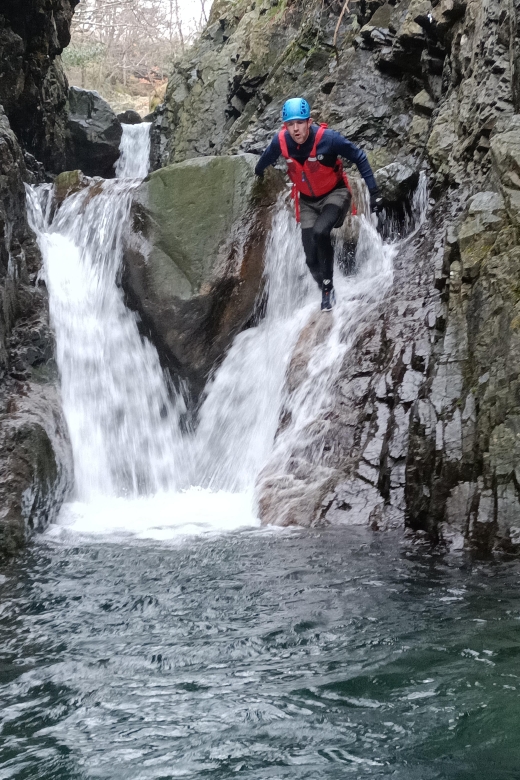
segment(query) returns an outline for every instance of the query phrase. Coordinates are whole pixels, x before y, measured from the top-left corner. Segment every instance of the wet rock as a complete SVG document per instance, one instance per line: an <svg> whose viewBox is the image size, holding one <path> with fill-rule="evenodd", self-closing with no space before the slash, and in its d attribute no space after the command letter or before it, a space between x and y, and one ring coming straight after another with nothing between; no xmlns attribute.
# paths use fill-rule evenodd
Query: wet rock
<svg viewBox="0 0 520 780"><path fill-rule="evenodd" d="M41 529L55 514L65 494L71 460L55 387L57 378L54 360L54 339L49 327L47 294L41 275L41 257L33 234L28 225L24 184L51 180L45 170L58 171L64 166L66 135L66 101L68 88L59 55L70 39L69 26L76 0L29 0L23 3L4 3L0 10L0 299L0 532L0 554L11 553L20 547L34 530Z"/></svg>
<svg viewBox="0 0 520 780"><path fill-rule="evenodd" d="M426 116L431 116L435 108L435 103L425 89L420 92L413 99L413 106L417 113L422 114Z"/></svg>
<svg viewBox="0 0 520 780"><path fill-rule="evenodd" d="M248 155L199 158L164 168L152 174L140 188L137 198L136 226L145 234L148 245L136 243L126 251L123 283L130 304L138 310L145 326L151 332L165 363L187 378L195 395L201 391L210 370L221 357L233 338L252 317L262 284L264 246L273 204L280 189L280 179L274 172L259 181L254 175L255 157Z"/></svg>
<svg viewBox="0 0 520 780"><path fill-rule="evenodd" d="M40 260L34 237L27 224L24 179L28 176L22 152L15 135L10 126L7 118L0 105L0 288L2 299L2 306L0 310L0 372L8 371L10 361L8 340L13 326L23 307L32 301L32 290L28 283L30 275L36 272Z"/></svg>
<svg viewBox="0 0 520 780"><path fill-rule="evenodd" d="M333 348L328 342L335 327L318 313L302 332L288 372L287 393L273 454L256 484L262 522L271 522L275 507L284 507L284 485L291 485L291 517L298 516L295 507L299 490L301 506L313 517L313 524L365 524L382 529L404 524L406 462L410 427L410 407L421 391L426 379L424 372L431 348L431 341L428 335L428 311L435 311L431 302L426 303L430 278L427 264L417 260L428 256L429 237L421 235L396 259L393 284L381 297L378 305L364 309L356 319L343 326L343 337L350 343L341 362L323 389L327 403L322 400L315 418L304 431L293 425L292 403L298 408L307 394L313 395L317 380L310 368L318 357ZM317 486L312 472L318 468L324 475L324 482ZM410 262L417 271L417 276L410 277ZM306 488L314 484L310 499Z"/></svg>
<svg viewBox="0 0 520 780"><path fill-rule="evenodd" d="M325 524L323 518L331 502L330 490L339 476L330 469L319 467L311 474L306 471L302 474L275 475L266 470L260 475L258 483L258 502L259 512L263 523L276 526L283 527L294 525L305 527L319 526Z"/></svg>
<svg viewBox="0 0 520 780"><path fill-rule="evenodd" d="M32 533L44 530L55 518L63 501L72 487L72 457L66 428L56 390L51 385L43 386L27 384L19 387L18 392L10 396L7 406L7 411L0 419L0 555L11 555L21 548Z"/></svg>
<svg viewBox="0 0 520 780"><path fill-rule="evenodd" d="M66 165L69 170L79 168L86 176L99 176L106 178L114 178L114 166L119 157L119 146L122 134L121 124L110 106L97 92L71 87L68 96L68 125L69 137L67 142Z"/></svg>
<svg viewBox="0 0 520 780"><path fill-rule="evenodd" d="M82 170L75 170L73 171L65 171L58 175L54 181L54 196L57 203L61 203L70 195L80 191L91 184L91 179L83 174Z"/></svg>
<svg viewBox="0 0 520 780"><path fill-rule="evenodd" d="M333 498L324 518L333 525L377 525L377 521L382 515L384 500L377 488L360 479L353 479L348 482L341 483L335 487Z"/></svg>
<svg viewBox="0 0 520 780"><path fill-rule="evenodd" d="M376 179L379 187L386 201L392 203L396 203L401 201L411 194L417 185L419 178L419 173L413 166L413 159L411 164L396 162L390 163L389 165L376 171Z"/></svg>
<svg viewBox="0 0 520 780"><path fill-rule="evenodd" d="M65 152L66 136L66 103L68 87L59 56L70 40L70 23L77 0L28 0L22 3L3 2L0 11L0 100L12 128L22 146L38 160L44 163L47 169L57 172L62 169Z"/></svg>
<svg viewBox="0 0 520 780"><path fill-rule="evenodd" d="M123 112L117 115L117 118L121 124L129 124L133 125L136 124L140 124L143 120L139 113L132 109L128 109Z"/></svg>

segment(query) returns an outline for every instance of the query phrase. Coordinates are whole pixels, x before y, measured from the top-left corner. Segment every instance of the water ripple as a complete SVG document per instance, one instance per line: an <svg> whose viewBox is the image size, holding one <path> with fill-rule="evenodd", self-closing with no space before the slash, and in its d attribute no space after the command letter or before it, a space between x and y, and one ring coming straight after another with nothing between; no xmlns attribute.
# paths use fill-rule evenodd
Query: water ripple
<svg viewBox="0 0 520 780"><path fill-rule="evenodd" d="M223 780L239 775L247 780L390 778L394 780L508 780L517 777L520 753L517 735L520 718L519 563L482 564L439 556L420 556L392 536L373 538L360 530L340 529L326 532L236 533L214 538L194 538L172 549L150 542L119 544L44 542L6 569L0 585L0 779L83 780L158 780L207 777Z"/></svg>

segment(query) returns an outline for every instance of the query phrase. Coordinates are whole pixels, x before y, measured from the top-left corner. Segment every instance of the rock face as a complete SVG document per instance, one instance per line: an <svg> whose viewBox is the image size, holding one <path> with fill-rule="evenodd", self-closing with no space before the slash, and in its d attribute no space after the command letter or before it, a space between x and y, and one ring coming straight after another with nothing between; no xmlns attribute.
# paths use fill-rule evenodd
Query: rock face
<svg viewBox="0 0 520 780"><path fill-rule="evenodd" d="M32 532L44 530L55 518L63 500L70 491L73 484L72 465L72 454L68 445L68 436L55 389L52 385L39 385L27 383L20 390L20 395L12 396L0 428L0 444L2 455L0 459L0 550L4 553L12 553L23 546Z"/></svg>
<svg viewBox="0 0 520 780"><path fill-rule="evenodd" d="M67 84L58 55L70 40L69 27L76 0L28 0L22 3L4 0L0 9L0 298L0 493L0 554L12 552L24 543L31 530L42 527L59 507L70 480L66 475L67 441L55 389L54 342L49 328L46 289L37 282L42 258L27 222L24 184L45 180L45 170L62 170L65 158Z"/></svg>
<svg viewBox="0 0 520 780"><path fill-rule="evenodd" d="M202 389L209 373L237 333L251 320L261 287L263 268L263 252L273 204L280 187L281 178L273 174L262 181L254 178L255 157L249 155L201 158L170 166L153 173L138 191L135 219L140 232L150 244L144 245L138 238L126 251L123 283L130 305L138 310L165 363L189 381L196 397Z"/></svg>
<svg viewBox="0 0 520 780"><path fill-rule="evenodd" d="M114 166L119 157L119 146L122 134L121 123L109 105L97 92L71 87L68 94L68 130L66 160L68 170L80 168L86 176L99 176L106 178L114 178Z"/></svg>
<svg viewBox="0 0 520 780"><path fill-rule="evenodd" d="M415 524L428 529L445 528L443 534L459 544L467 537L478 546L489 548L496 544L507 549L520 545L520 505L516 487L517 425L519 396L518 371L520 363L518 275L520 271L520 248L518 244L518 190L512 189L518 168L517 155L520 139L519 118L515 116L507 122L500 122L491 140L492 168L498 191L480 191L470 198L462 215L448 231L444 241L443 272L439 280L445 303L443 309L443 333L438 345L437 360L425 388L425 397L413 409L411 446L409 455L407 496L410 516Z"/></svg>
<svg viewBox="0 0 520 780"><path fill-rule="evenodd" d="M203 155L239 151L260 152L278 127L281 104L289 95L302 94L311 102L315 119L328 122L366 150L387 198L402 216L410 212L409 197L423 169L430 189L430 206L425 225L403 246L394 263L394 281L384 299L362 324L338 369L328 402L301 439L290 444L291 377L301 386L313 345L326 338L321 322L310 323L296 351L273 458L261 476L257 490L263 521L300 524L364 522L379 528L404 523L457 547L467 545L514 548L520 543L520 513L516 459L519 418L518 275L520 183L520 38L517 27L519 0L458 0L351 3L340 21L341 5L278 3L267 0L254 4L238 1L215 3L202 39L174 68L164 103L155 113L153 157L157 166Z"/></svg>
<svg viewBox="0 0 520 780"><path fill-rule="evenodd" d="M59 56L70 40L70 24L74 9L79 0L3 0L0 10L0 100L13 130L25 150L42 162L48 170L63 170L65 153L67 84Z"/></svg>

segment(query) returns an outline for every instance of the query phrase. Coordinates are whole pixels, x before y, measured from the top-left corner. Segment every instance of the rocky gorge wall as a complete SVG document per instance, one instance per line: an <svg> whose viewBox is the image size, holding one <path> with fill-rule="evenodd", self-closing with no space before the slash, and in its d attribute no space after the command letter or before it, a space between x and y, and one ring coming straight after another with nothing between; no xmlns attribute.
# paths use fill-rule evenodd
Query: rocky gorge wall
<svg viewBox="0 0 520 780"><path fill-rule="evenodd" d="M30 531L44 525L52 517L70 484L70 456L55 384L54 341L48 323L47 291L39 281L41 258L34 236L27 222L24 184L45 180L45 169L58 170L64 163L67 116L66 108L68 87L58 56L70 40L69 27L76 0L29 0L23 3L4 0L0 9L0 405L0 552L12 552L22 545Z"/></svg>
<svg viewBox="0 0 520 780"><path fill-rule="evenodd" d="M173 68L164 105L156 111L153 157L155 167L203 155L261 151L279 126L280 107L287 96L302 93L311 103L315 119L329 123L367 151L392 215L403 218L422 169L429 180L430 202L426 223L403 247L395 261L392 289L345 357L334 384L332 404L320 413L289 457L268 464L257 486L263 521L304 524L364 522L379 528L405 524L459 548L469 544L485 550L516 547L520 541L519 483L516 462L519 435L518 246L520 190L520 41L518 0L414 0L335 3L221 0L213 5L209 23L198 44ZM318 319L306 334L309 346L324 337ZM299 370L307 352L300 344ZM277 436L284 436L288 423L286 419Z"/></svg>

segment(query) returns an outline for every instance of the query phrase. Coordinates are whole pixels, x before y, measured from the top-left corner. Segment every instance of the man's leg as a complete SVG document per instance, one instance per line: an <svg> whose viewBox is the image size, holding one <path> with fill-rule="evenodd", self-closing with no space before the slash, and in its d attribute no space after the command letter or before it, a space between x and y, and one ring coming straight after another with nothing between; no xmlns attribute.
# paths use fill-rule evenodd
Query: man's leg
<svg viewBox="0 0 520 780"><path fill-rule="evenodd" d="M311 274L321 290L323 278L320 262L318 256L314 233L314 225L320 214L320 210L318 204L309 203L301 199L300 202L300 217L302 232L302 241L306 259L306 263L309 269Z"/></svg>
<svg viewBox="0 0 520 780"><path fill-rule="evenodd" d="M321 274L321 278L326 284L327 288L332 287L334 252L331 239L331 231L339 219L342 213L342 207L332 204L326 204L323 208L313 227L312 231L316 253L316 257Z"/></svg>
<svg viewBox="0 0 520 780"><path fill-rule="evenodd" d="M323 275L320 262L318 256L314 233L314 227L302 228L302 241L306 259L306 262L311 274L321 290L323 279Z"/></svg>

